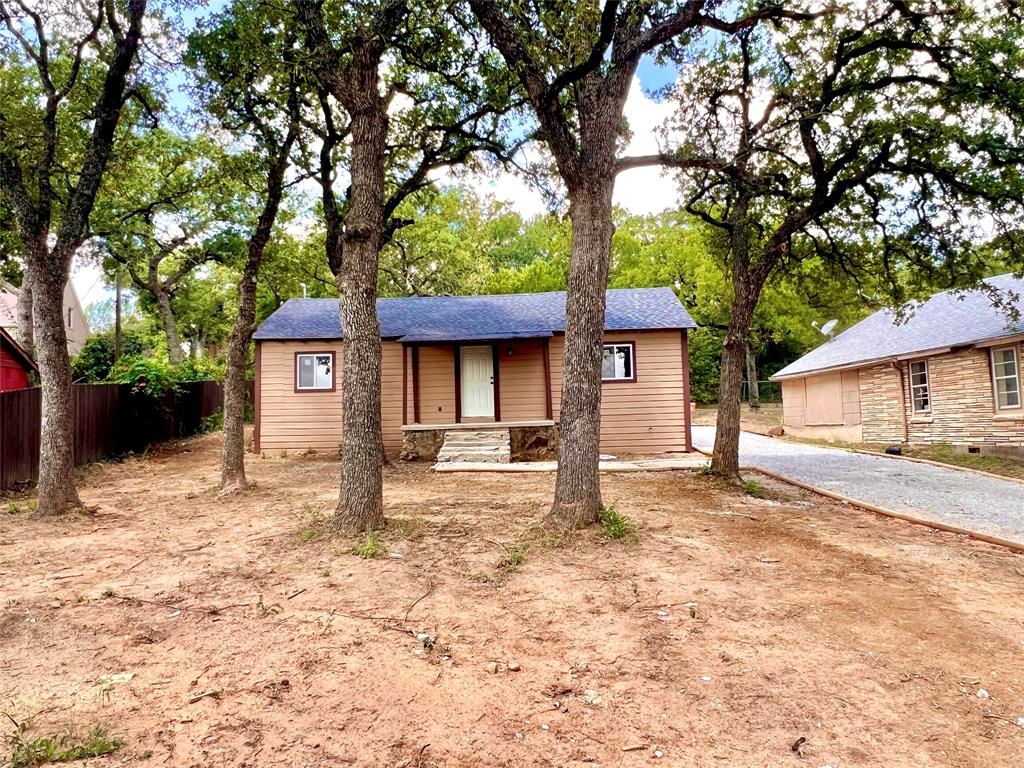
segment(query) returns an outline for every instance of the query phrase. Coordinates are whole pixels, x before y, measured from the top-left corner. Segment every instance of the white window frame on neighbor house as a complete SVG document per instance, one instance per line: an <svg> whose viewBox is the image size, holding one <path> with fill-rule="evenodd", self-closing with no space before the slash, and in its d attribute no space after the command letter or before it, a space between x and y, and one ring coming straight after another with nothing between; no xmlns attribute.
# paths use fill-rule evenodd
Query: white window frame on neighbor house
<svg viewBox="0 0 1024 768"><path fill-rule="evenodd" d="M608 343L603 345L602 354L602 382L608 383L615 382L636 382L636 365L635 342L629 341L624 342ZM604 357L605 353L608 349L612 350L612 356L618 355L620 351L628 350L628 363L629 375L626 375L626 365L624 361L621 373L616 365L612 376L608 377L604 375Z"/></svg>
<svg viewBox="0 0 1024 768"><path fill-rule="evenodd" d="M311 352L307 353L295 353L295 392L330 391L335 390L335 356L333 352ZM303 358L313 358L313 385L303 386L299 377ZM329 358L329 372L322 377L318 363L318 358Z"/></svg>
<svg viewBox="0 0 1024 768"><path fill-rule="evenodd" d="M993 381L994 403L997 411L1006 410L1019 410L1021 406L1021 388L1019 359L1017 345L1010 345L1001 347L995 347L991 349L990 359ZM1011 352L1012 357L1008 362L1012 362L1012 374L998 374L996 356L1001 352ZM1009 382L1013 381L1013 389L1006 388L1005 394L1013 393L1016 397L1016 403L1004 405L1000 404L1000 382Z"/></svg>
<svg viewBox="0 0 1024 768"><path fill-rule="evenodd" d="M909 377L910 394L912 409L914 414L930 413L931 409L932 401L930 393L930 372L928 360L915 360L910 362L908 367ZM914 366L923 366L924 381L923 384L915 384L914 379L915 375ZM927 404L923 407L919 408L917 394L917 393L922 390Z"/></svg>

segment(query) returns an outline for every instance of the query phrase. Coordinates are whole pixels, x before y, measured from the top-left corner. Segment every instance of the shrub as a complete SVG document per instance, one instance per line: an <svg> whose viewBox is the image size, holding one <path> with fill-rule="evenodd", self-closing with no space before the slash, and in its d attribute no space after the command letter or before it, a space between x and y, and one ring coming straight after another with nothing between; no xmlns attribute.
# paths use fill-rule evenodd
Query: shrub
<svg viewBox="0 0 1024 768"><path fill-rule="evenodd" d="M177 389L177 379L173 368L167 363L152 358L128 357L119 360L109 377L109 381L116 383L132 384L132 393L146 395L159 400Z"/></svg>
<svg viewBox="0 0 1024 768"><path fill-rule="evenodd" d="M636 527L630 519L622 514L613 506L603 507L599 514L599 521L602 527L601 535L605 538L615 540L625 540L634 543L639 539Z"/></svg>

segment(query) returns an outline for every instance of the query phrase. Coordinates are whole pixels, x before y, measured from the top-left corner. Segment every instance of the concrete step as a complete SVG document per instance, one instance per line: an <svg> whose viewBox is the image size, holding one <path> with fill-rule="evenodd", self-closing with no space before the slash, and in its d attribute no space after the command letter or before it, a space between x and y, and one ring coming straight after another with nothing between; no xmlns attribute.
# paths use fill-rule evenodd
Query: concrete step
<svg viewBox="0 0 1024 768"><path fill-rule="evenodd" d="M445 436L445 441L437 455L437 462L444 463L478 462L507 463L511 462L510 435L508 429L488 429L490 430L448 431Z"/></svg>

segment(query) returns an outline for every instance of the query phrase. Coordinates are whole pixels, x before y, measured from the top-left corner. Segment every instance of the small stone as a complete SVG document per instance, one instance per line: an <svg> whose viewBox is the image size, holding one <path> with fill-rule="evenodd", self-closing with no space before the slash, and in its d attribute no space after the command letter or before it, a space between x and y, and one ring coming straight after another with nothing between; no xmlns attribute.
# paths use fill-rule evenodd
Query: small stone
<svg viewBox="0 0 1024 768"><path fill-rule="evenodd" d="M586 689L583 694L582 699L585 704L592 706L601 705L602 699L598 692L591 689Z"/></svg>
<svg viewBox="0 0 1024 768"><path fill-rule="evenodd" d="M1024 728L1024 717L1019 717L1016 722L1017 725L1023 728Z"/></svg>
<svg viewBox="0 0 1024 768"><path fill-rule="evenodd" d="M709 682L713 679L711 676L707 675L703 675L700 679L705 682Z"/></svg>
<svg viewBox="0 0 1024 768"><path fill-rule="evenodd" d="M659 758L659 759L663 757L663 752L660 750L655 750L653 754L655 758Z"/></svg>
<svg viewBox="0 0 1024 768"><path fill-rule="evenodd" d="M546 731L549 730L549 725L545 723L541 725L541 729Z"/></svg>
<svg viewBox="0 0 1024 768"><path fill-rule="evenodd" d="M979 688L976 695L980 698L985 699L989 698L990 696L989 692L983 688Z"/></svg>
<svg viewBox="0 0 1024 768"><path fill-rule="evenodd" d="M491 674L496 674L498 670L498 664L495 662L489 662L484 667L485 671Z"/></svg>
<svg viewBox="0 0 1024 768"><path fill-rule="evenodd" d="M521 671L521 665L517 662L510 662L507 666L508 671L513 672L517 672Z"/></svg>

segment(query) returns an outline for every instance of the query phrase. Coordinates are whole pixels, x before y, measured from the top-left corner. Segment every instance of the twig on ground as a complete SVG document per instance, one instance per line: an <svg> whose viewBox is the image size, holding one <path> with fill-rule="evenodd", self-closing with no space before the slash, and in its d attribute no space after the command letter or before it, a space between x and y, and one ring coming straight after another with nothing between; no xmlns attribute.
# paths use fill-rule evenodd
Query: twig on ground
<svg viewBox="0 0 1024 768"><path fill-rule="evenodd" d="M200 700L208 697L219 698L220 694L219 690L214 689L212 690L204 691L194 694L189 697L188 703L194 703Z"/></svg>
<svg viewBox="0 0 1024 768"><path fill-rule="evenodd" d="M293 593L288 595L286 599L290 600L306 592L309 588L303 588Z"/></svg>
<svg viewBox="0 0 1024 768"><path fill-rule="evenodd" d="M417 604L428 596L432 592L434 584L432 579L429 579L427 590L410 605L406 611L402 623L407 624L409 614Z"/></svg>

